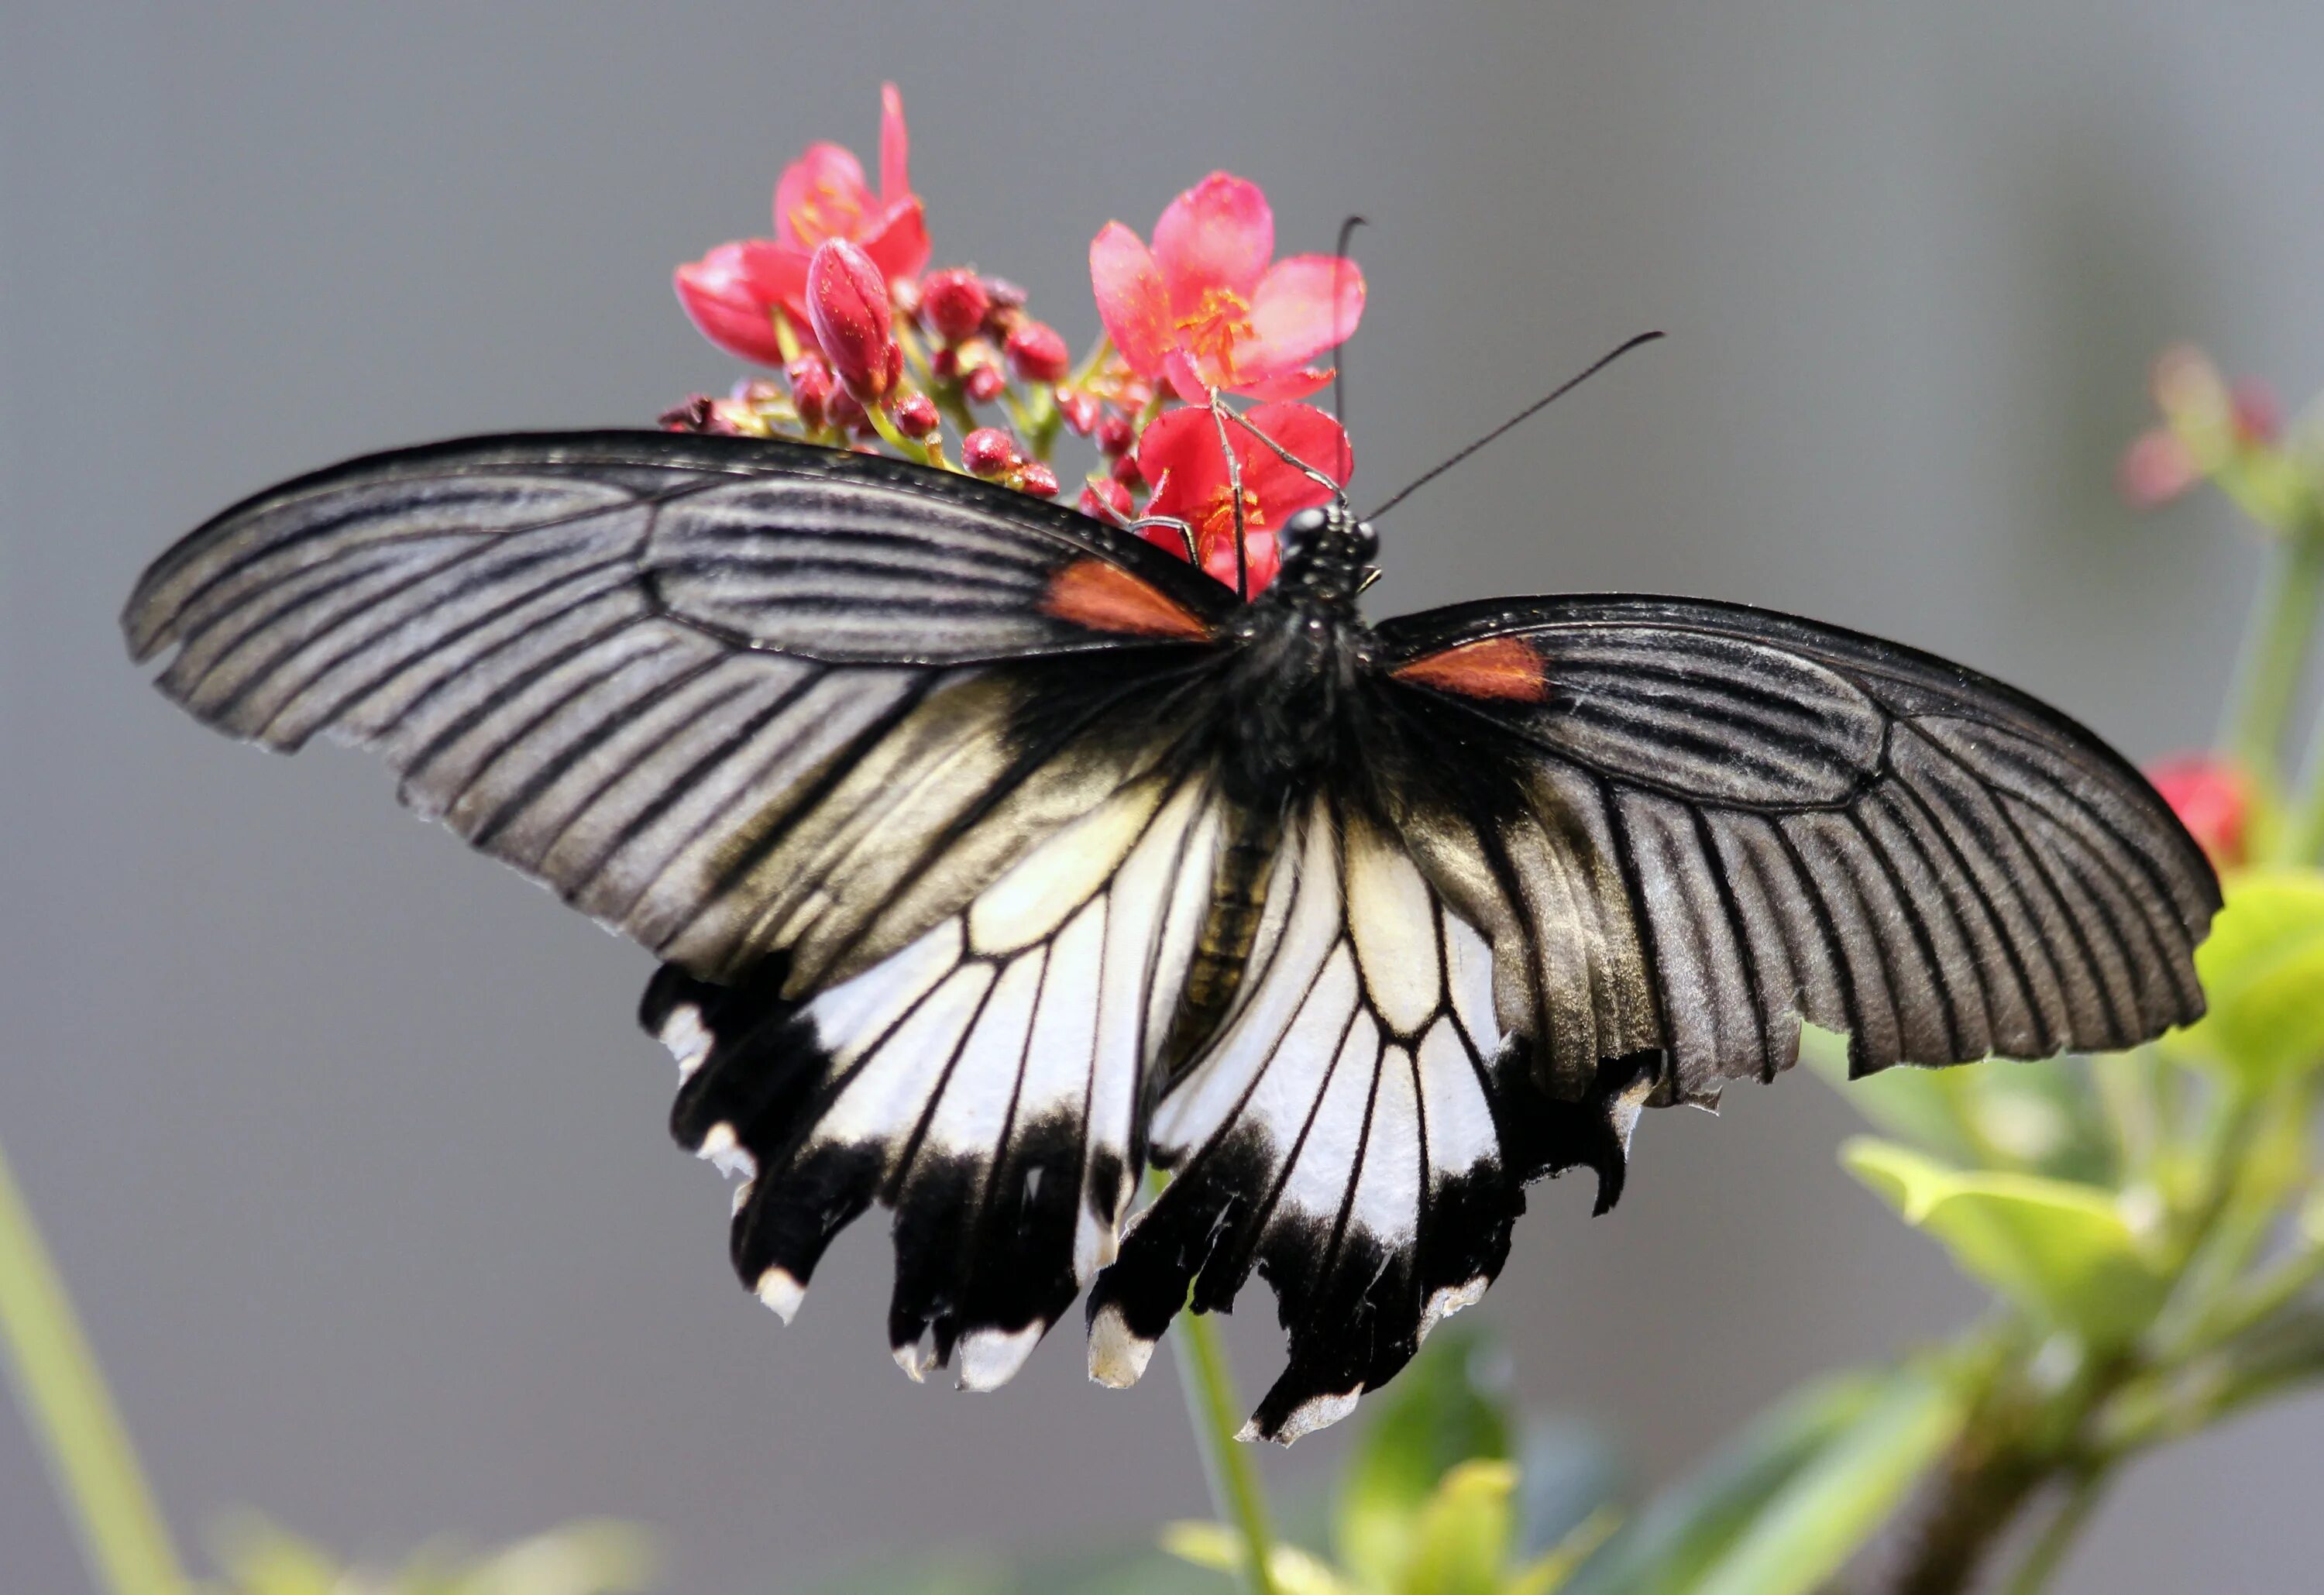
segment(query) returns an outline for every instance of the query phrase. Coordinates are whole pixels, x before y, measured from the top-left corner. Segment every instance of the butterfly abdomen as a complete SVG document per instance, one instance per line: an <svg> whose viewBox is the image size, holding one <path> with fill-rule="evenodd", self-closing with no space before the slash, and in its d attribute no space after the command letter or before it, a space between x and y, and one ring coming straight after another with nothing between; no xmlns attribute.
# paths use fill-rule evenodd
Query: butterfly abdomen
<svg viewBox="0 0 2324 1595"><path fill-rule="evenodd" d="M1258 932L1282 833L1281 811L1231 804L1227 810L1204 916L1159 1059L1164 1082L1175 1081L1222 1025L1237 993Z"/></svg>

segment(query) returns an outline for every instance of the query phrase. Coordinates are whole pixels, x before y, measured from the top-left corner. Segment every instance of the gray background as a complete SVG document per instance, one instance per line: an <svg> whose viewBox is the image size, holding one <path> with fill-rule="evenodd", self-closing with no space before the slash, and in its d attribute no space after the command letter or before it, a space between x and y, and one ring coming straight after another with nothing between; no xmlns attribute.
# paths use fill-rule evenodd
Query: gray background
<svg viewBox="0 0 2324 1595"><path fill-rule="evenodd" d="M12 1L0 18L0 449L5 724L0 724L0 1129L57 1247L175 1520L189 1535L244 1502L341 1546L388 1554L433 1533L512 1536L583 1512L634 1515L667 1532L676 1589L775 1590L874 1548L1130 1532L1203 1501L1167 1371L1129 1396L1088 1388L1065 1332L998 1397L910 1388L884 1353L885 1244L868 1222L843 1243L788 1331L736 1292L723 1263L724 1190L666 1142L669 1063L630 1024L648 960L396 812L378 769L336 749L285 763L222 742L165 706L123 661L112 616L143 562L227 499L348 453L473 429L633 421L736 373L671 304L669 266L765 222L773 177L814 136L873 151L879 79L903 85L939 258L1014 273L1076 344L1093 332L1083 252L1109 216L1145 231L1171 194L1221 164L1268 186L1286 249L1324 249L1342 213L1361 208L1372 305L1351 360L1360 502L1380 493L1624 335L1653 324L1674 334L1411 503L1388 526L1384 609L1499 591L1612 587L1711 594L1796 609L1965 657L2056 700L2144 758L2205 739L2257 560L2213 507L2138 521L2112 502L2109 475L2157 346L2189 334L2300 394L2324 381L2323 17L2314 7L2087 3L1894 5L972 5L202 7ZM1646 1125L1628 1201L1594 1223L1580 1190L1546 1187L1484 1315L1510 1339L1524 1395L1613 1424L1663 1477L1803 1373L1949 1332L1977 1298L1833 1164L1850 1111L1800 1077ZM2105 1511L2064 1587L2080 1592L2311 1590L2323 1550L2324 1403L2285 1406L2140 1468ZM0 1591L71 1590L83 1577L23 1431L0 1415ZM1254 1295L1235 1326L1248 1385L1276 1356L1269 1306ZM1336 1456L1329 1436L1269 1465L1293 1481Z"/></svg>

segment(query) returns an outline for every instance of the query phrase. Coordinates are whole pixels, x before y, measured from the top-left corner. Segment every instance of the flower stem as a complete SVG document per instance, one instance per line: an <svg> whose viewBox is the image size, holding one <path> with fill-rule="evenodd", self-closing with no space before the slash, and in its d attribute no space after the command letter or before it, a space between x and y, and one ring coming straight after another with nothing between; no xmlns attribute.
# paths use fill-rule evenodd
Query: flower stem
<svg viewBox="0 0 2324 1595"><path fill-rule="evenodd" d="M2324 524L2301 524L2291 529L2275 553L2275 565L2261 590L2230 698L2223 735L2226 751L2253 773L2271 780L2278 778L2285 723L2298 689L2324 598Z"/></svg>
<svg viewBox="0 0 2324 1595"><path fill-rule="evenodd" d="M27 1423L45 1447L59 1492L73 1514L92 1575L113 1595L181 1595L189 1588L170 1535L64 1286L4 1157L0 1155L0 1334Z"/></svg>
<svg viewBox="0 0 2324 1595"><path fill-rule="evenodd" d="M1223 1344L1210 1316L1188 1310L1178 1316L1170 1337L1215 1511L1236 1528L1243 1540L1245 1580L1253 1595L1276 1595L1271 1563L1273 1540L1263 1488L1249 1449L1235 1440L1241 1409Z"/></svg>
<svg viewBox="0 0 2324 1595"><path fill-rule="evenodd" d="M2046 1526L2007 1586L2008 1595L2041 1595L2104 1497L2109 1471L2102 1466L2092 1466L2075 1474L2069 1495Z"/></svg>
<svg viewBox="0 0 2324 1595"><path fill-rule="evenodd" d="M2286 862L2297 864L2324 864L2324 712L2320 714L2307 752L2307 764L2301 788L2290 805L2283 831L2282 852Z"/></svg>

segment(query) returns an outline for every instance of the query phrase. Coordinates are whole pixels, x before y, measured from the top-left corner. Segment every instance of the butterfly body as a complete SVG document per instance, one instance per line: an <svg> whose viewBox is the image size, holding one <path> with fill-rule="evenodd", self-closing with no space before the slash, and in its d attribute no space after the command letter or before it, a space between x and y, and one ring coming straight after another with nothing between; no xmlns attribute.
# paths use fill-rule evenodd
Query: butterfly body
<svg viewBox="0 0 2324 1595"><path fill-rule="evenodd" d="M1586 1166L1610 1205L1639 1112L1787 1069L1804 1022L1847 1032L1858 1070L2130 1046L2202 1011L2191 956L2219 899L2202 854L2137 772L2072 720L1969 669L1834 627L1705 600L1600 595L1493 600L1367 624L1357 610L1377 541L1342 511L1294 519L1277 581L1250 602L1159 549L1055 504L894 461L752 439L617 432L470 438L349 462L235 505L156 560L124 613L133 653L172 652L158 685L203 721L283 751L325 733L374 749L401 774L401 797L659 957L641 1016L680 1062L677 1139L739 1178L729 1247L743 1284L788 1318L835 1233L875 1203L895 1213L890 1348L914 1378L951 1361L972 1388L1001 1384L1086 1286L1093 1376L1130 1382L1177 1311L1224 1309L1255 1272L1274 1286L1290 1353L1250 1432L1286 1441L1340 1416L1499 1272L1528 1180ZM1162 1194L1132 1216L1147 1167L1171 1172Z"/></svg>

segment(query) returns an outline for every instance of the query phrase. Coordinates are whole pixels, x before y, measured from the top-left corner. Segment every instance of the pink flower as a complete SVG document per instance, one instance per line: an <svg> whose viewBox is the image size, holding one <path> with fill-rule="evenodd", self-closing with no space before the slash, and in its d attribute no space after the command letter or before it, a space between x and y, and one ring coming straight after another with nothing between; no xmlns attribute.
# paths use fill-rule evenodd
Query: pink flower
<svg viewBox="0 0 2324 1595"><path fill-rule="evenodd" d="M880 403L895 389L901 377L902 352L895 335L886 281L880 268L861 247L844 239L832 238L818 245L811 258L807 279L807 311L816 338L841 383L865 406Z"/></svg>
<svg viewBox="0 0 2324 1595"><path fill-rule="evenodd" d="M728 352L766 364L782 364L770 323L775 310L786 311L797 330L807 324L807 272L816 246L834 238L857 244L890 281L917 278L931 254L922 202L910 189L908 168L908 139L899 95L893 83L882 87L880 192L874 196L853 153L828 142L812 144L781 173L774 194L774 238L741 240L719 245L699 261L677 268L675 283L681 304L706 337Z"/></svg>
<svg viewBox="0 0 2324 1595"><path fill-rule="evenodd" d="M771 288L773 244L764 240L743 240L719 244L700 260L676 268L674 284L683 309L706 338L722 349L739 357L774 366L785 364L773 323L773 312L779 303Z"/></svg>
<svg viewBox="0 0 2324 1595"><path fill-rule="evenodd" d="M2247 854L2247 831L2252 807L2251 783L2239 769L2209 756L2193 755L2168 761L2147 770L2149 779L2218 869L2230 869L2244 862Z"/></svg>
<svg viewBox="0 0 2324 1595"><path fill-rule="evenodd" d="M1259 186L1224 172L1215 172L1172 201L1155 226L1152 248L1120 222L1109 222L1090 245L1092 277L1100 316L1129 368L1149 382L1169 381L1182 399L1199 402L1210 387L1268 399L1290 399L1314 392L1330 380L1330 371L1309 368L1308 363L1351 337L1361 314L1366 289L1360 269L1338 256L1299 255L1275 262L1272 211Z"/></svg>
<svg viewBox="0 0 2324 1595"><path fill-rule="evenodd" d="M1168 411L1151 421L1138 442L1137 467L1155 487L1146 515L1185 521L1193 530L1197 561L1206 572L1231 587L1237 582L1234 502L1215 418L1206 407ZM1275 577L1282 563L1277 531L1292 514L1331 500L1332 491L1286 463L1246 429L1231 421L1227 431L1240 475L1249 597L1256 597ZM1343 484L1352 466L1347 435L1332 418L1305 404L1276 402L1250 410L1248 420L1286 451ZM1174 527L1154 527L1141 533L1150 541L1184 556L1185 543Z"/></svg>
<svg viewBox="0 0 2324 1595"><path fill-rule="evenodd" d="M2141 434L2126 450L2117 467L2117 486L2125 498L2134 508L2155 508L2182 494L2200 477L2200 468L2184 443L2168 429L2156 428Z"/></svg>

